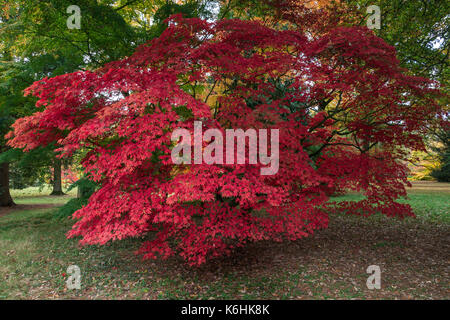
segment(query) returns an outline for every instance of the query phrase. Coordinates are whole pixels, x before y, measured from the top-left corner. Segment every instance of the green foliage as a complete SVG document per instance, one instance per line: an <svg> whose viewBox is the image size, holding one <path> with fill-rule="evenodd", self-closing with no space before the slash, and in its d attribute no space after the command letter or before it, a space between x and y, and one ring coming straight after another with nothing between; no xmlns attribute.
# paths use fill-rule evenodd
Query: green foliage
<svg viewBox="0 0 450 320"><path fill-rule="evenodd" d="M77 187L79 191L79 198L75 198L68 201L65 205L58 209L55 213L55 218L65 218L70 216L76 211L80 209L87 204L89 197L95 192L99 185L85 177L68 186L67 192Z"/></svg>
<svg viewBox="0 0 450 320"><path fill-rule="evenodd" d="M68 29L66 21L69 16L66 11L73 1L60 0L44 1L29 0L25 1L3 1L0 13L0 162L11 162L10 178L12 187L19 188L38 184L49 176L54 154L55 145L28 153L23 153L19 150L9 150L4 137L13 122L18 118L30 115L38 110L35 106L36 98L23 96L23 90L36 81L46 77L52 77L85 68L98 67L109 61L118 59L131 52L139 42L133 30L118 12L110 6L110 2L101 3L91 0L81 0L76 3L81 9L82 19L81 30Z"/></svg>
<svg viewBox="0 0 450 320"><path fill-rule="evenodd" d="M81 208L85 205L87 204L88 200L87 198L74 198L70 200L56 211L55 210L54 216L55 218L60 219L70 217L73 213Z"/></svg>
<svg viewBox="0 0 450 320"><path fill-rule="evenodd" d="M436 170L431 173L431 175L439 181L442 182L450 182L450 153L448 152L447 152L440 167Z"/></svg>
<svg viewBox="0 0 450 320"><path fill-rule="evenodd" d="M22 189L31 186L41 186L51 179L51 173L50 169L54 155L53 146L46 147L40 147L26 153L23 152L19 149L10 149L0 154L0 163L6 162L10 162L10 187L14 189Z"/></svg>
<svg viewBox="0 0 450 320"><path fill-rule="evenodd" d="M368 6L373 5L379 6L381 11L381 26L380 30L374 29L375 33L381 37L396 48L399 60L404 67L410 70L415 74L438 80L447 84L450 77L450 63L449 59L450 37L450 1L434 0L346 0L345 2L352 5L358 5L362 15L368 16L366 12ZM360 24L366 24L365 18Z"/></svg>
<svg viewBox="0 0 450 320"><path fill-rule="evenodd" d="M49 53L34 56L24 59L13 59L4 55L4 58L9 58L11 60L0 62L0 162L10 162L10 183L12 188L24 188L28 186L34 186L41 185L50 175L50 169L54 156L54 151L55 146L51 145L44 148L38 148L28 153L24 153L20 150L7 148L4 136L10 129L11 124L18 118L26 116L31 114L37 110L35 106L35 98L23 96L23 90L35 81L47 76L57 75L70 72L77 68L82 60L74 54L66 54L60 51L57 51L51 54Z"/></svg>
<svg viewBox="0 0 450 320"><path fill-rule="evenodd" d="M262 18L271 17L275 16L276 12L275 8L271 5L270 1L250 0L219 0L220 8L219 17L222 18L232 19L236 18L244 20L251 20L257 18Z"/></svg>
<svg viewBox="0 0 450 320"><path fill-rule="evenodd" d="M183 4L179 4L172 1L168 1L158 8L153 18L154 24L151 29L152 37L159 37L168 25L163 22L173 14L182 14L186 18L200 17L205 18L211 17L208 11L206 2L200 1L187 1Z"/></svg>
<svg viewBox="0 0 450 320"><path fill-rule="evenodd" d="M79 194L80 198L84 198L87 199L96 191L99 186L96 182L93 181L88 179L89 178L85 177L82 178L70 185L67 191L69 191L75 188L76 187L78 187L80 191Z"/></svg>
<svg viewBox="0 0 450 320"><path fill-rule="evenodd" d="M9 33L14 42L14 55L26 57L45 52L54 52L63 48L68 53L72 52L83 58L87 65L100 66L106 62L120 58L130 53L137 44L135 31L124 20L122 16L110 6L109 0L104 3L92 0L80 0L75 3L70 0L53 0L49 1L28 0L24 1L9 1L9 15L11 19L3 26ZM66 23L70 15L66 11L69 6L75 4L80 7L81 15L81 29L69 29Z"/></svg>
<svg viewBox="0 0 450 320"><path fill-rule="evenodd" d="M450 182L450 131L446 131L442 134L441 141L443 146L436 148L437 154L438 152L440 162L440 166L430 174L440 182Z"/></svg>

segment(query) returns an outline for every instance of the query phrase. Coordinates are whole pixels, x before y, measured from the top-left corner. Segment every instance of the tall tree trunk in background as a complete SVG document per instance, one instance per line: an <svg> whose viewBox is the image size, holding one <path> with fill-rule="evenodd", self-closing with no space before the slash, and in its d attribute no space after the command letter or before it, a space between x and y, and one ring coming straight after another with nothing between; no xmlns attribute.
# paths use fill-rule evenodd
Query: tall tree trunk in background
<svg viewBox="0 0 450 320"><path fill-rule="evenodd" d="M0 207L14 206L15 204L10 194L9 181L9 162L0 163ZM9 62L13 60L10 50L5 49L2 56L2 60ZM8 148L2 143L0 146L0 153L5 152ZM3 131L2 135L6 134ZM5 46L6 48L9 46Z"/></svg>
<svg viewBox="0 0 450 320"><path fill-rule="evenodd" d="M53 185L53 190L51 194L52 195L64 195L64 194L62 190L62 186L61 171L62 163L61 159L55 157L54 161L53 172L54 170Z"/></svg>
<svg viewBox="0 0 450 320"><path fill-rule="evenodd" d="M9 163L1 163L0 166L0 207L10 206L14 206L15 204L12 198L11 197L9 187Z"/></svg>

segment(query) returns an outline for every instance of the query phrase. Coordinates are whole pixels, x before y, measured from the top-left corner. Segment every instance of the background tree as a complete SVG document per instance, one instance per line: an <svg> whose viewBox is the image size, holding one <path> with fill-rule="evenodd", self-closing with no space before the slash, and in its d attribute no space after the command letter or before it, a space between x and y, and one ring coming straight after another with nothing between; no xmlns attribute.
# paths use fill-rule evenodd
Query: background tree
<svg viewBox="0 0 450 320"><path fill-rule="evenodd" d="M436 119L435 123L430 126L425 138L428 143L428 151L432 157L440 161L440 165L431 175L441 181L446 181L448 175L447 171L450 166L450 160L447 155L448 145L448 118L450 66L449 52L450 48L450 5L449 1L432 0L428 1L414 0L379 0L375 1L361 0L347 0L342 2L356 9L359 14L367 16L365 11L369 5L378 5L381 10L381 28L373 31L378 35L396 48L398 57L403 67L409 70L412 74L438 80L441 84L441 90L448 95L439 100L444 109L444 113ZM361 19L361 24L365 24L365 19Z"/></svg>
<svg viewBox="0 0 450 320"><path fill-rule="evenodd" d="M208 16L207 1L188 1L183 4L178 4L172 1L101 1L85 0L77 2L82 16L80 29L68 29L66 23L69 14L65 11L74 2L61 0L43 1L11 1L3 0L2 17L0 21L2 44L8 55L3 60L2 94L4 99L0 106L3 116L1 136L5 134L14 120L36 111L33 99L23 97L23 90L33 82L44 77L49 77L81 69L97 68L108 62L128 55L140 44L161 34L166 26L164 20L174 13L181 12L187 16ZM2 181L8 181L7 175L9 163L13 162L18 177L28 173L42 178L43 172L38 166L52 167L52 179L53 189L52 194L57 195L62 194L61 183L61 163L56 153L44 153L49 156L45 160L35 151L24 154L15 150L9 152L8 147L2 144L0 159L4 163L1 172L5 177ZM9 196L8 186L4 185L4 200L0 203L12 204L12 200ZM23 164L32 165L36 165L34 170L24 169ZM27 181L35 181L36 177L28 176ZM58 148L55 143L45 148ZM23 158L33 159L37 162L29 161ZM45 171L47 176L51 170ZM29 103L20 107L24 102Z"/></svg>
<svg viewBox="0 0 450 320"><path fill-rule="evenodd" d="M70 1L4 1L0 23L1 29L2 46L4 51L1 73L2 80L0 90L0 108L2 115L1 137L9 131L9 126L18 118L37 111L34 106L35 100L23 97L23 90L35 81L44 77L53 76L92 66L98 66L110 59L117 59L133 49L133 31L113 9L103 5L99 5L94 1L86 1L82 3L84 11L83 18L85 25L80 31L69 30L66 25L67 17L66 8L70 5ZM35 181L37 175L42 178L42 167L52 167L53 196L63 194L61 186L61 161L54 152L33 152L24 154L15 150L11 150L2 142L1 154L3 182L7 182L9 162L15 162L16 169L22 174L27 174L30 181ZM9 205L13 203L9 195L8 186L2 184L3 196L0 205ZM53 144L46 147L47 150L52 150L57 146ZM34 166L33 170L22 166L26 164Z"/></svg>
<svg viewBox="0 0 450 320"><path fill-rule="evenodd" d="M444 182L450 182L450 129L448 121L437 126L433 129L433 140L437 141L436 145L432 145L433 150L439 155L440 165L430 174L439 181Z"/></svg>

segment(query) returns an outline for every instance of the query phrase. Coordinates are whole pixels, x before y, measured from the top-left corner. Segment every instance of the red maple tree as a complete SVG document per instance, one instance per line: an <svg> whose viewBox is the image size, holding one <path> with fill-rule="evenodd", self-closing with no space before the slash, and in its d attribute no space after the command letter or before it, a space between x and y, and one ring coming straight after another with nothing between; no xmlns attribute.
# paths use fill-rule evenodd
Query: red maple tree
<svg viewBox="0 0 450 320"><path fill-rule="evenodd" d="M68 237L82 236L82 244L103 244L128 237L148 236L140 251L146 258L164 257L179 254L192 265L203 264L207 258L229 253L232 248L250 241L299 239L327 226L329 214L338 211L367 215L378 213L397 217L414 216L409 206L395 201L406 194L407 170L403 162L409 149L423 149L421 134L440 111L433 98L438 92L436 83L408 75L400 67L393 48L364 27L340 27L308 36L296 30L275 30L253 21L225 20L210 23L200 19L184 19L177 14L167 21L169 26L161 36L138 48L133 55L94 71L81 71L35 82L26 92L39 98L39 111L31 116L17 120L9 137L9 145L27 150L57 141L64 157L82 149L87 151L82 161L86 174L102 186L89 200L88 204L72 216L77 220ZM205 128L280 129L279 172L275 175L260 175L260 164L174 164L171 159L171 134L177 127L193 131L193 122L201 120ZM356 202L331 203L328 196L334 190L352 190L364 193L366 199Z"/></svg>

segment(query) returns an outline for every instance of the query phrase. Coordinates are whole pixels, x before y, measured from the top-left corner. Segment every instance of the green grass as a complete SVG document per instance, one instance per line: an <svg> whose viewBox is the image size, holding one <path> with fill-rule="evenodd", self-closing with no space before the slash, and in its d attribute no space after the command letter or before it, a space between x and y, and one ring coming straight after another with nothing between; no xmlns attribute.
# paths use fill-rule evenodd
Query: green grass
<svg viewBox="0 0 450 320"><path fill-rule="evenodd" d="M434 222L450 224L450 193L439 193L435 192L429 193L409 193L408 198L399 200L400 203L406 203L410 205L419 220L432 223ZM363 196L356 194L348 194L346 195L332 198L331 200L336 202L345 201L357 201L363 199Z"/></svg>
<svg viewBox="0 0 450 320"><path fill-rule="evenodd" d="M187 267L180 261L176 259L169 261L143 262L132 253L139 248L141 241L137 239L130 239L103 246L80 247L76 239L66 239L66 234L73 222L68 219L55 219L55 208L16 211L0 217L0 299L64 298L114 299L118 298L135 299L149 298L170 299L295 299L299 298L318 299L340 298L345 299L357 299L366 298L375 293L364 290L366 275L363 268L353 277L358 284L358 288L351 282L344 280L333 271L323 266L333 265L333 259L325 256L321 260L321 269L315 269L315 262L309 263L300 260L288 267L283 266L277 267L269 262L268 267L273 268L273 272L242 271L243 267L229 268L219 272L215 270L216 266L212 265L213 270L201 269L197 271ZM448 228L450 223L449 216L449 192L410 192L410 197L407 201L414 209L421 224L431 225L438 224ZM14 200L20 204L62 204L72 198L74 194L62 197L47 196L48 190L41 191L31 188L24 191L13 191ZM73 264L78 265L82 272L82 290L69 291L66 287L66 268ZM403 250L404 245L392 240L381 240L370 245L373 250ZM333 199L338 201L359 199L359 195L347 195ZM394 292L395 285L385 289L389 293ZM391 258L392 262L401 259L400 256Z"/></svg>
<svg viewBox="0 0 450 320"><path fill-rule="evenodd" d="M23 189L17 190L11 190L11 194L16 204L32 205L35 204L47 204L62 205L66 203L70 199L76 196L76 189L73 189L68 192L66 191L66 196L50 196L51 190L50 186L44 186L43 188L35 187L31 187Z"/></svg>

